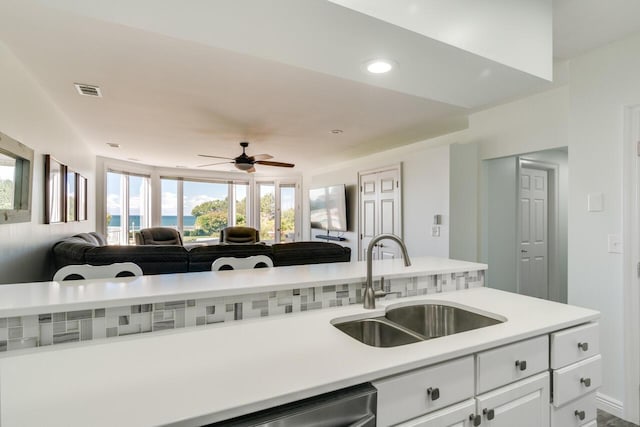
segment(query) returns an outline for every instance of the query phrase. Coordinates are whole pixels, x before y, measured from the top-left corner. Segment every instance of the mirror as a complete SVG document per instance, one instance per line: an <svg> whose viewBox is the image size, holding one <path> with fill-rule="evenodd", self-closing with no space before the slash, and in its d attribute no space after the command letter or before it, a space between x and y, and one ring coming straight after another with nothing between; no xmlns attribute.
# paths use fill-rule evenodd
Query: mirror
<svg viewBox="0 0 640 427"><path fill-rule="evenodd" d="M0 133L0 224L26 222L31 222L31 201L33 166L34 152L33 150L4 134Z"/></svg>

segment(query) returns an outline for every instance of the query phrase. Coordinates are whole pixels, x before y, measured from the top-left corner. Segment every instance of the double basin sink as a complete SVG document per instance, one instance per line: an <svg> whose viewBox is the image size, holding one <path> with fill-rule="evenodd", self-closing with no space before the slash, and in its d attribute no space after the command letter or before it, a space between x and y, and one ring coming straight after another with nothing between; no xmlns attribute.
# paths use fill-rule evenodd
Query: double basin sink
<svg viewBox="0 0 640 427"><path fill-rule="evenodd" d="M335 327L355 339L370 346L379 347L393 347L423 341L502 323L507 320L499 320L499 315L494 318L473 312L462 308L440 304L428 303L388 308L385 315L341 322L339 321L332 322Z"/></svg>

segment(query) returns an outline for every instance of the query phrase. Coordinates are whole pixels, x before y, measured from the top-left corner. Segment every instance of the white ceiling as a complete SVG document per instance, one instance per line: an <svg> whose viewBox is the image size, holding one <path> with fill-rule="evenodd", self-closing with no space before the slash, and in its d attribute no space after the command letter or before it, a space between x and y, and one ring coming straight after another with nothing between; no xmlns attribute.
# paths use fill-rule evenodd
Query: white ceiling
<svg viewBox="0 0 640 427"><path fill-rule="evenodd" d="M249 154L270 153L276 161L296 163L297 169L318 167L465 128L468 111L551 87L549 82L403 29L322 0L281 0L274 2L227 0L192 2L187 9L183 2L166 0L161 8L152 0L75 1L71 0L7 0L0 3L0 39L23 62L98 155L127 160L134 157L149 165L196 167L207 162L198 153L232 157L240 153L239 140L250 140ZM597 0L562 0L554 2L555 55L564 58L604 43L634 30L629 19L619 26L612 22L601 38L582 35L582 23L592 24L583 4L602 14ZM362 62L376 55L392 56L401 66L389 76L368 76L359 69ZM99 84L104 96L99 99L78 96L72 83ZM259 172L280 173L278 168L258 167ZM607 0L630 8L635 1ZM559 40L560 29L577 41ZM109 141L121 144L119 150L106 146ZM343 129L343 134L333 135L331 129ZM214 169L230 170L225 164Z"/></svg>

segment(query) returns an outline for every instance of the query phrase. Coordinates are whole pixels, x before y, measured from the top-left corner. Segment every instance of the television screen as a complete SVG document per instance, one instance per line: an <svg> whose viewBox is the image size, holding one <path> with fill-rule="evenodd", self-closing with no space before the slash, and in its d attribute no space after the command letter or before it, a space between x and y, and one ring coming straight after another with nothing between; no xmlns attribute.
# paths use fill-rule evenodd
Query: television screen
<svg viewBox="0 0 640 427"><path fill-rule="evenodd" d="M312 228L330 231L347 231L346 193L345 184L312 189L309 194L310 204L310 220Z"/></svg>

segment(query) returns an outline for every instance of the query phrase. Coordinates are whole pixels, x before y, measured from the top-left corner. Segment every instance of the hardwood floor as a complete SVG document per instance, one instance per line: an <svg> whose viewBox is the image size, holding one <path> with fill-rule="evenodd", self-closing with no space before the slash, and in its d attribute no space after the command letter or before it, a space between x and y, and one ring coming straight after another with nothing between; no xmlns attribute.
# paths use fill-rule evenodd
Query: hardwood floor
<svg viewBox="0 0 640 427"><path fill-rule="evenodd" d="M598 410L597 419L597 427L638 427L638 425L622 420L604 411Z"/></svg>

